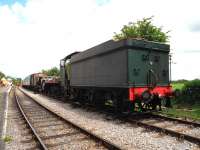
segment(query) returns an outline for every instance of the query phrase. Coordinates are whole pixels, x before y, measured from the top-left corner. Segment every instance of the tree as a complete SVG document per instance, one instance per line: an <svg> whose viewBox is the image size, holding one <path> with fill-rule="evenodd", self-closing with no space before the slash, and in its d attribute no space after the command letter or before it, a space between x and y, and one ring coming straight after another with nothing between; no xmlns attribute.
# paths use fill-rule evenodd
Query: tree
<svg viewBox="0 0 200 150"><path fill-rule="evenodd" d="M45 70L43 68L42 73L43 73L49 76L59 76L60 72L60 71L57 67L53 67L53 68Z"/></svg>
<svg viewBox="0 0 200 150"><path fill-rule="evenodd" d="M0 79L6 76L5 75L5 74L0 71Z"/></svg>
<svg viewBox="0 0 200 150"><path fill-rule="evenodd" d="M150 18L143 18L143 19L136 22L137 23L131 22L127 25L124 25L122 29L121 28L121 33L114 33L113 39L118 41L119 40L128 39L126 38L140 39L157 42L161 42L165 43L168 42L169 38L169 36L167 35L169 32L170 31L164 32L163 32L161 27L157 27L152 24L152 21L153 17L148 17Z"/></svg>
<svg viewBox="0 0 200 150"><path fill-rule="evenodd" d="M22 79L20 78L11 78L14 85L20 85L22 81Z"/></svg>
<svg viewBox="0 0 200 150"><path fill-rule="evenodd" d="M22 81L22 79L20 78L18 78L10 76L6 76L7 80L10 79L11 79L13 84L16 85L20 85Z"/></svg>

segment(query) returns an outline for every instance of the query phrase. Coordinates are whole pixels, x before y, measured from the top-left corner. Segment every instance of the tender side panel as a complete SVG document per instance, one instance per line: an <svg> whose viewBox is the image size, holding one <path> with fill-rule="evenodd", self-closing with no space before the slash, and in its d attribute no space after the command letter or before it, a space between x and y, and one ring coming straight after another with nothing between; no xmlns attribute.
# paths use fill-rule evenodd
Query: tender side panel
<svg viewBox="0 0 200 150"><path fill-rule="evenodd" d="M101 55L97 55L90 58L75 62L71 64L71 75L70 84L73 86L78 86L99 87L127 87L127 52L124 48L123 50L117 50L107 53L105 53Z"/></svg>

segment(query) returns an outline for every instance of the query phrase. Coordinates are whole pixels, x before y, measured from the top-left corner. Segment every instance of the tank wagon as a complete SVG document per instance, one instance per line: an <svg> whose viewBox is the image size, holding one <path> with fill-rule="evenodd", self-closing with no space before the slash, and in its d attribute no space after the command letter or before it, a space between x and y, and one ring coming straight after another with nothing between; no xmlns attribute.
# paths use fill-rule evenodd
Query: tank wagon
<svg viewBox="0 0 200 150"><path fill-rule="evenodd" d="M88 102L98 104L96 105L101 105L108 101L115 107L117 111L121 111L129 109L133 110L137 107L140 111L148 108L152 109L156 109L157 105L161 106L161 99L165 99L168 106L170 105L170 97L172 94L172 89L170 85L170 75L171 69L169 52L170 50L170 46L166 44L146 41L142 40L128 39L127 40L115 41L111 40L91 48L85 51L72 53L60 61L61 81L61 88L66 97L78 100L82 103Z"/></svg>

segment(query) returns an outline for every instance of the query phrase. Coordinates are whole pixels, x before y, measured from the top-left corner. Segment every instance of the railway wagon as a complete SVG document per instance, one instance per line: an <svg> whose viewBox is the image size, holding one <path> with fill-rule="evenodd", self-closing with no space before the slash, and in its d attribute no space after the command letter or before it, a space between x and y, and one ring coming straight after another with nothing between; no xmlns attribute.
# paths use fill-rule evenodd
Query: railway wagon
<svg viewBox="0 0 200 150"><path fill-rule="evenodd" d="M42 93L47 94L54 96L58 96L62 94L61 92L60 85L60 78L56 76L46 76L42 78L40 82L40 87L41 87L40 89Z"/></svg>
<svg viewBox="0 0 200 150"><path fill-rule="evenodd" d="M27 76L22 82L22 86L25 88L29 88L31 84L30 80L31 76Z"/></svg>
<svg viewBox="0 0 200 150"><path fill-rule="evenodd" d="M42 73L35 73L33 74L32 74L26 77L23 81L22 86L29 89L36 91L39 91L41 87L41 81L44 77L48 76Z"/></svg>
<svg viewBox="0 0 200 150"><path fill-rule="evenodd" d="M127 40L115 41L111 40L96 46L80 53L76 52L62 59L60 65L62 85L64 92L67 95L76 99L83 103L88 102L99 104L105 104L106 101L110 100L117 110L121 111L129 109L135 110L136 105L141 110L148 108L155 109L161 102L161 98L167 99L169 104L170 97L172 93L172 89L170 85L170 67L169 56L170 46L166 44L146 41L142 40L128 39Z"/></svg>

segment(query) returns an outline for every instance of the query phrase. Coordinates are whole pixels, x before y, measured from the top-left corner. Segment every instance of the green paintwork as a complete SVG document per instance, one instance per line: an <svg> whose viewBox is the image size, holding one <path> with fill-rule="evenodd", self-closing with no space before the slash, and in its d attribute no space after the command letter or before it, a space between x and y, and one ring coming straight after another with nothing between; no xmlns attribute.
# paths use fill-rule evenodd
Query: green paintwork
<svg viewBox="0 0 200 150"><path fill-rule="evenodd" d="M129 84L137 85L139 86L143 86L145 83L144 79L146 79L146 75L148 68L146 61L142 61L142 55L144 55L148 54L147 51L129 49L128 52L128 79Z"/></svg>
<svg viewBox="0 0 200 150"><path fill-rule="evenodd" d="M169 60L168 51L165 52L157 50L145 49L128 49L128 82L130 86L147 86L147 78L150 71L151 69L153 72L152 74L151 72L152 79L157 79L156 81L157 85L168 85L169 83L169 68L168 63L169 65Z"/></svg>

